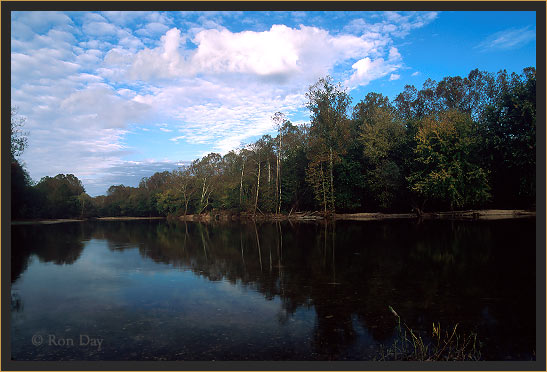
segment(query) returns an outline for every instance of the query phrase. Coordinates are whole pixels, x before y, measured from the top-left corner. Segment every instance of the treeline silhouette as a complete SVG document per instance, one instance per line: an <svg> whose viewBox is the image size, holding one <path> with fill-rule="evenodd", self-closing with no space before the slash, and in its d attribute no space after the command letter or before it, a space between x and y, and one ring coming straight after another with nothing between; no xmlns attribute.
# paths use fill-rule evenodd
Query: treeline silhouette
<svg viewBox="0 0 547 372"><path fill-rule="evenodd" d="M223 155L212 153L171 172L160 172L142 179L138 187L112 185L104 196L90 197L74 175L61 175L43 178L35 185L17 158L26 145L24 133L20 130L22 121L12 110L12 218L42 218L116 216L162 216L206 213L215 210L261 214L319 210L326 214L337 212L377 212L451 210L474 208L535 208L536 114L536 68L528 67L519 74L502 71L495 74L475 69L465 77L446 77L438 82L428 79L420 90L409 84L393 101L378 93L370 93L354 105L345 88L326 77L310 86L306 95L311 122L295 126L280 112L271 117L277 129L277 136L265 135L255 142Z"/></svg>

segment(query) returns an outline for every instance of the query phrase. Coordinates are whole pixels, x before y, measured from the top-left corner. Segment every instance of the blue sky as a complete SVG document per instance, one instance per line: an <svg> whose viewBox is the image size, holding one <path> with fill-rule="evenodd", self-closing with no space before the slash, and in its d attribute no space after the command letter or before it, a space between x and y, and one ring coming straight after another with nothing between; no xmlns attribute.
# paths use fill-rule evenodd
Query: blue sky
<svg viewBox="0 0 547 372"><path fill-rule="evenodd" d="M141 178L163 170L169 170L210 152L226 153L273 131L272 115L279 110L296 124L310 120L305 107L305 91L318 79L328 74L347 88L355 104L369 92L378 92L393 98L409 83L419 88L427 78L439 80L446 76L466 75L474 68L494 72L504 69L520 73L524 67L536 66L536 12L468 12L464 11L426 12L128 12L13 12L11 29L12 103L26 119L25 129L29 132L29 146L21 158L34 181L61 173L72 173L81 179L89 195L103 195L111 184L136 186Z"/></svg>

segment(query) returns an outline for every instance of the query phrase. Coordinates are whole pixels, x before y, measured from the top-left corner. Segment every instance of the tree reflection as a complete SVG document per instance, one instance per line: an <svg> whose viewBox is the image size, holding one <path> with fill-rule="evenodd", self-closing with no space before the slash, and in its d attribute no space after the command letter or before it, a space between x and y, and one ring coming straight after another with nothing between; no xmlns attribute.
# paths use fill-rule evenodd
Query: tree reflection
<svg viewBox="0 0 547 372"><path fill-rule="evenodd" d="M389 344L393 335L395 321L386 308L391 304L413 329L429 330L433 321L449 327L459 321L461 329L478 331L483 340L502 336L499 324L509 325L514 329L526 327L520 335L521 349L529 351L533 346L534 324L517 325L518 319L535 317L535 273L529 262L535 262L534 222L524 220L481 223L473 222L427 221L422 223L403 221L389 221L318 223L217 223L207 224L190 222L168 223L157 221L115 221L55 226L12 227L12 234L15 245L12 264L12 281L20 275L32 253L44 261L70 264L80 256L85 238L106 239L110 250L138 249L142 257L189 270L212 281L224 280L259 291L267 301L278 297L282 303L276 318L285 325L299 308L314 308L316 317L311 346L320 359L342 359L346 350L356 344L364 329L376 343ZM509 299L513 306L503 307L500 298ZM524 247L516 252L513 247Z"/></svg>
<svg viewBox="0 0 547 372"><path fill-rule="evenodd" d="M11 228L11 236L12 240L11 249L11 279L14 283L27 268L32 255L36 255L41 262L52 262L59 265L70 264L74 263L80 256L84 247L84 240L88 239L90 233L87 225L80 223L62 223L64 224L42 225L38 224L23 226L14 224Z"/></svg>
<svg viewBox="0 0 547 372"><path fill-rule="evenodd" d="M490 266L494 261L511 268L511 262L498 262L500 257L515 255L504 248L497 254L493 249L505 239L498 234L504 222L487 224L441 221L433 223L384 222L352 223L339 221L335 224L303 223L292 224L278 223L207 224L193 223L178 224L144 223L137 228L114 224L102 225L103 234L117 247L138 246L142 255L156 261L191 268L195 274L217 281L222 279L248 286L262 293L266 299L280 298L282 306L278 316L279 322L286 322L299 307L313 307L318 315L312 342L315 351L327 359L337 359L341 352L356 341L355 319L379 343L387 343L393 335L394 320L387 311L387 305L393 305L412 327L428 330L431 324L438 321L448 326L460 321L462 328L471 328L481 323L482 310L480 297L495 297L495 293L504 296ZM518 279L520 285L533 288L532 276ZM509 287L517 292L518 284L513 283ZM533 297L518 296L524 301ZM533 223L523 224L533 229ZM266 263L263 255L267 251Z"/></svg>

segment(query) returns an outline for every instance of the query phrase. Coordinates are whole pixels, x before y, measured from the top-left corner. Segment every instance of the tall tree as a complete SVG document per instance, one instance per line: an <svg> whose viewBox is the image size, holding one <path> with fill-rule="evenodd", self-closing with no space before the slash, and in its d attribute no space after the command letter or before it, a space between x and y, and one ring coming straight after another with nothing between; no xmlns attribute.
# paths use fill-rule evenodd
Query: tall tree
<svg viewBox="0 0 547 372"><path fill-rule="evenodd" d="M221 159L222 159L220 155L216 153L211 153L200 159L195 160L191 165L192 173L195 176L200 188L200 199L197 213L200 214L207 209L210 204L210 199L213 192L218 184L219 172Z"/></svg>
<svg viewBox="0 0 547 372"><path fill-rule="evenodd" d="M392 207L400 191L404 186L402 168L402 148L406 143L406 135L404 127L395 114L395 109L390 103L388 98L380 94L370 93L354 107L353 119L359 124L359 139L362 144L363 155L368 164L368 171L366 175L370 190L381 208L388 209Z"/></svg>
<svg viewBox="0 0 547 372"><path fill-rule="evenodd" d="M11 133L10 149L11 171L11 214L12 218L16 218L35 217L33 211L36 207L35 194L32 188L32 181L28 173L19 159L19 157L27 147L28 143L28 132L23 130L26 119L18 115L18 109L15 107L11 107L10 129Z"/></svg>
<svg viewBox="0 0 547 372"><path fill-rule="evenodd" d="M340 156L346 152L346 145L349 135L349 129L348 108L351 103L351 98L340 84L334 84L331 77L327 76L311 86L306 94L307 100L307 106L311 113L310 138L311 149L310 154L310 164L308 168L308 178L316 192L316 199L323 202L325 212L329 209L331 213L335 213L334 181L333 172L335 163L340 162Z"/></svg>
<svg viewBox="0 0 547 372"><path fill-rule="evenodd" d="M496 77L494 99L486 106L481 118L482 135L484 144L482 157L486 166L492 171L491 176L494 200L497 204L505 208L513 208L519 206L531 207L535 205L536 163L536 72L534 68L526 68L521 75L516 74L508 75L506 71L500 71Z"/></svg>
<svg viewBox="0 0 547 372"><path fill-rule="evenodd" d="M272 118L275 124L278 134L276 140L277 145L276 158L276 183L275 181L276 189L275 195L276 197L276 207L275 212L279 214L281 212L282 192L282 184L281 179L282 175L281 170L282 161L283 143L283 135L282 130L283 126L287 121L284 114L280 112L276 112Z"/></svg>

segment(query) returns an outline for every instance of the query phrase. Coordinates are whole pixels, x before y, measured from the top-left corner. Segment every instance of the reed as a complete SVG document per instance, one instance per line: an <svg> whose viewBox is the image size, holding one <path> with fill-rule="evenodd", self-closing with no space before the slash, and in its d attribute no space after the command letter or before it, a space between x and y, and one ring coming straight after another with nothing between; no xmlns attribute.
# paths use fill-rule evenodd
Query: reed
<svg viewBox="0 0 547 372"><path fill-rule="evenodd" d="M441 327L440 323L433 323L431 338L426 341L420 334L409 327L401 318L393 308L389 306L390 312L395 316L397 323L397 336L393 343L390 347L386 348L382 345L379 354L378 360L398 360L421 361L474 361L481 360L480 346L480 342L477 338L477 334L473 332L468 334L458 333L458 323L453 328L444 330Z"/></svg>

